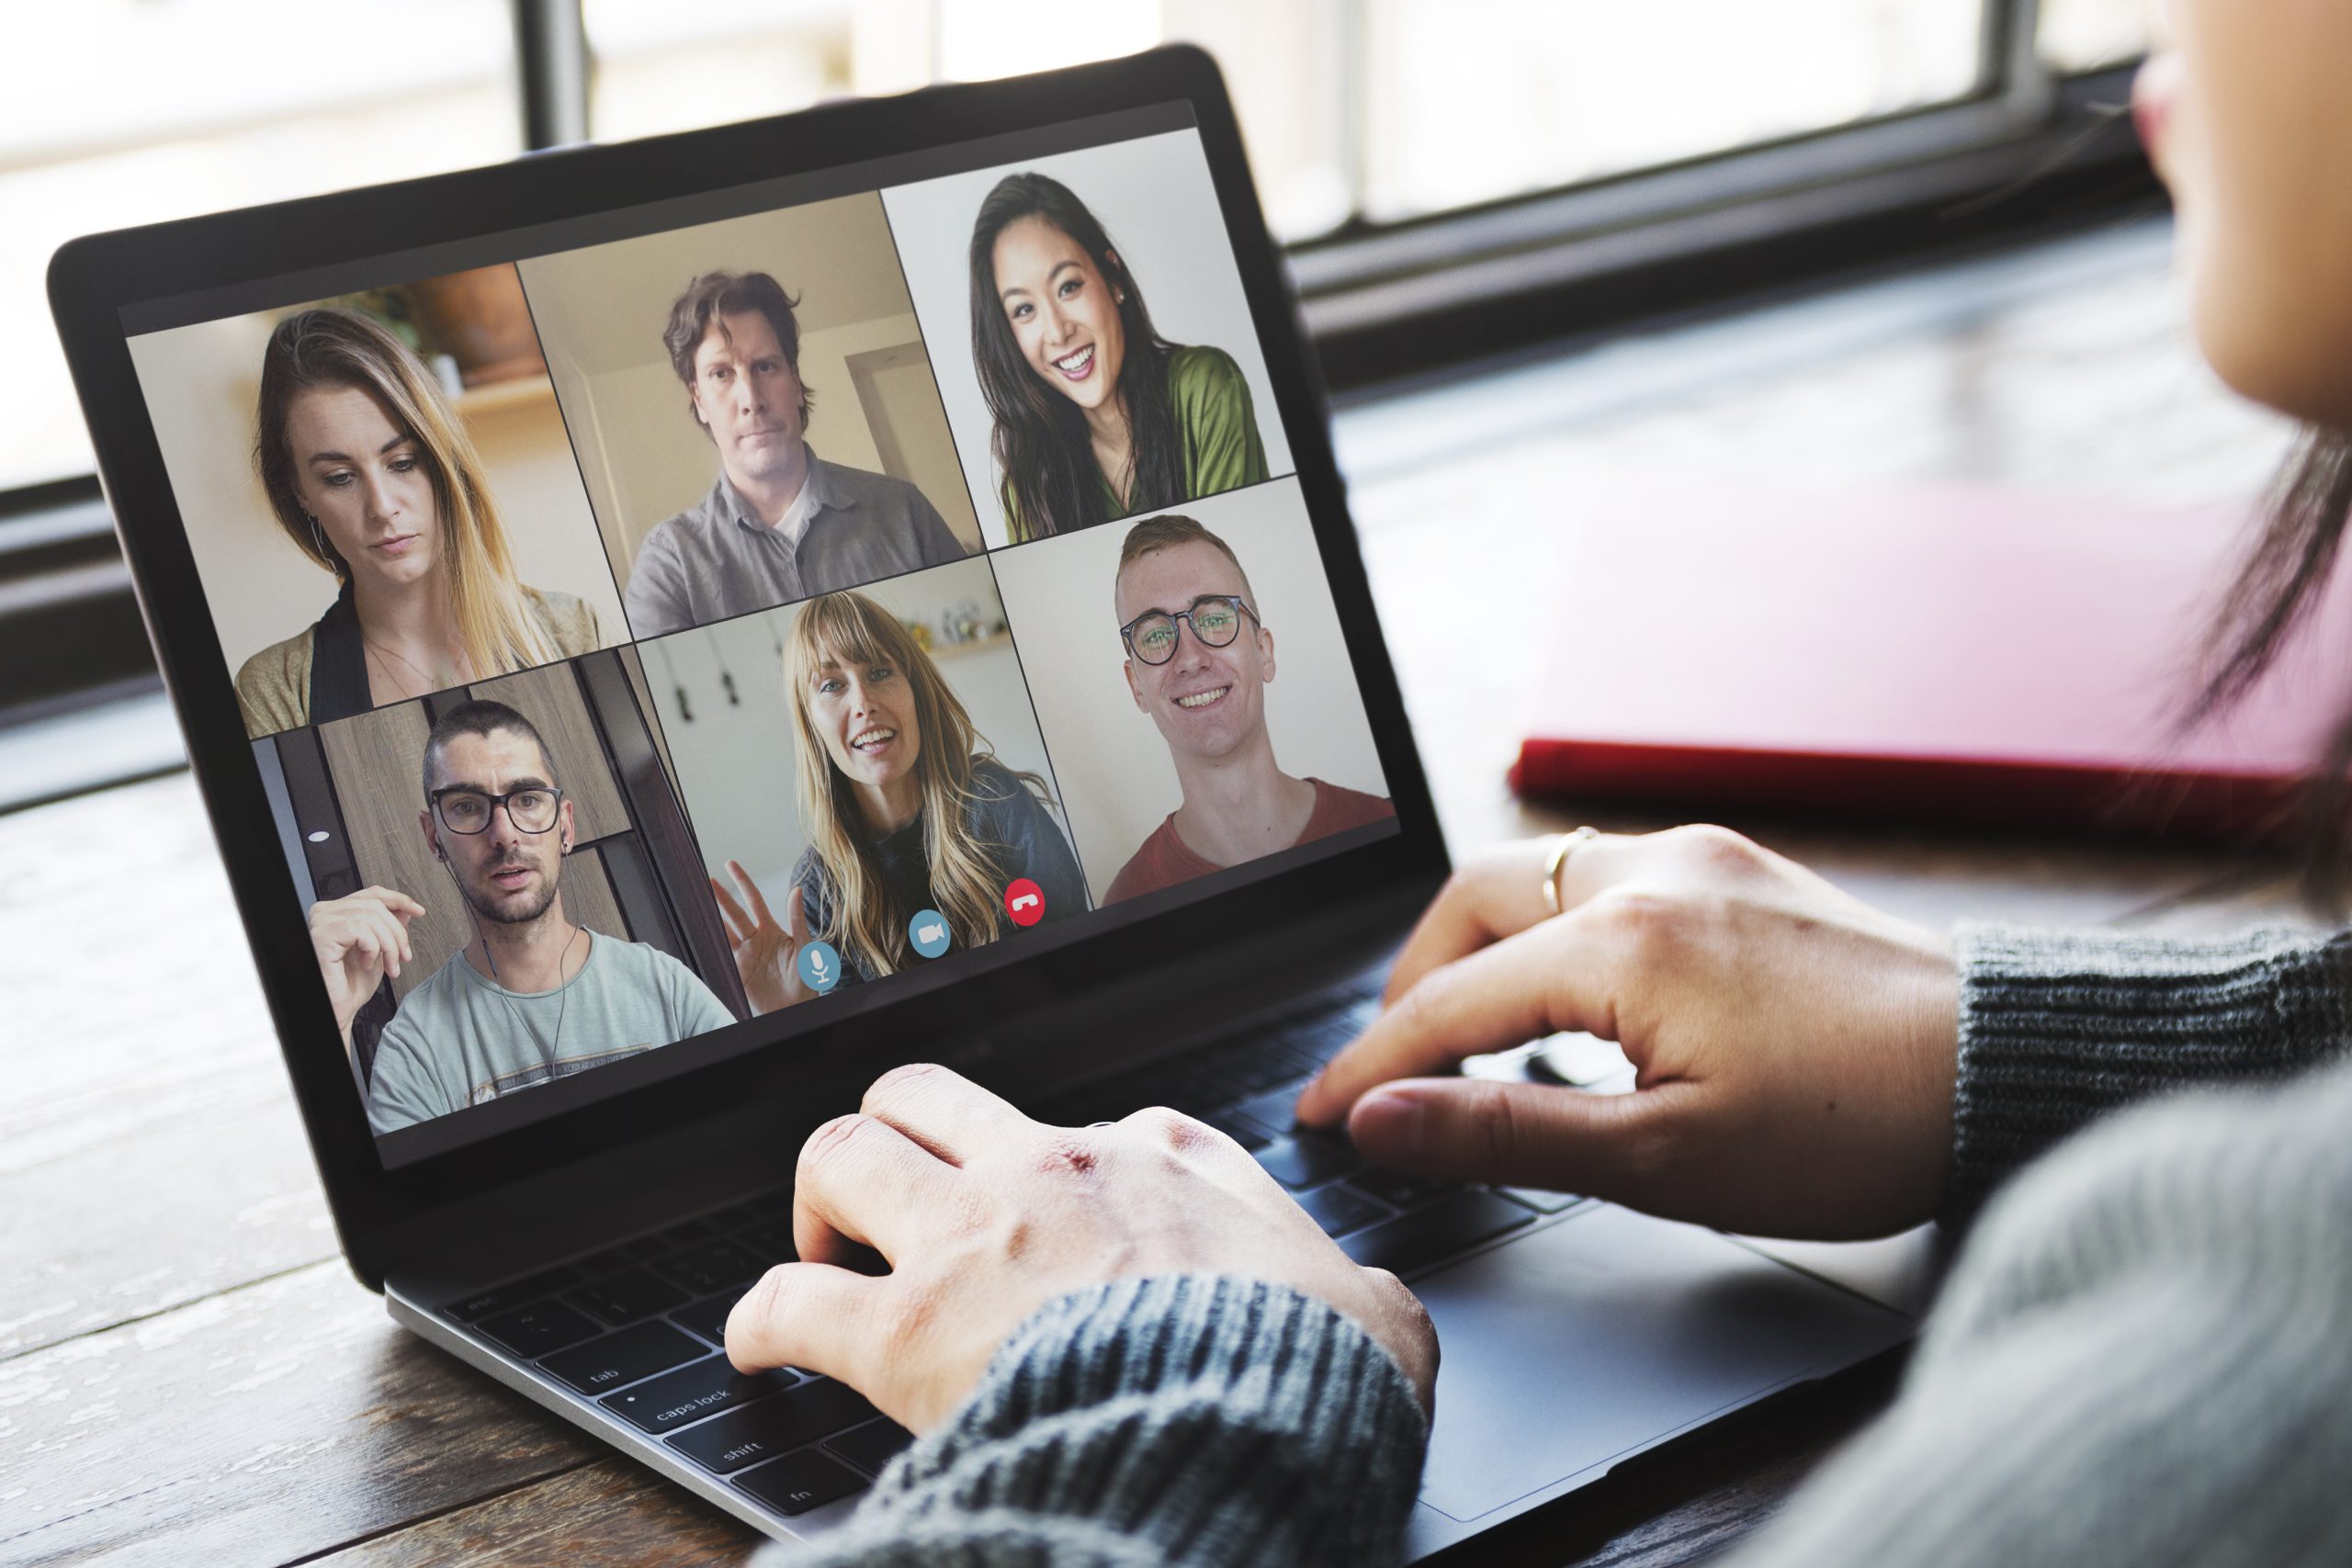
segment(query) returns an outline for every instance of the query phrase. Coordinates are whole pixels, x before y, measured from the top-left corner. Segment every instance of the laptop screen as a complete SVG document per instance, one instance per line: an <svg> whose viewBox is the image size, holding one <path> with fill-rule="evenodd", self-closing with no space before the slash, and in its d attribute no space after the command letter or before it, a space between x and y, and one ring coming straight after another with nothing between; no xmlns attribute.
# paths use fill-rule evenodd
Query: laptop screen
<svg viewBox="0 0 2352 1568"><path fill-rule="evenodd" d="M992 142L941 148L125 310L131 355L340 1033L314 1046L342 1055L390 1169L1186 905L1246 899L1250 884L1397 832L1375 744L1191 109L1175 103Z"/></svg>

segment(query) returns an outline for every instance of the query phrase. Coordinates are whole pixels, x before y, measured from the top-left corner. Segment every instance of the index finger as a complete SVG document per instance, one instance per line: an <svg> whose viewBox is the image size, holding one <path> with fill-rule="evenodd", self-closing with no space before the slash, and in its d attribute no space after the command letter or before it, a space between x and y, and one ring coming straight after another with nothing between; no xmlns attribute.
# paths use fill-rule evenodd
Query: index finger
<svg viewBox="0 0 2352 1568"><path fill-rule="evenodd" d="M730 859L727 863L727 870L739 889L743 895L752 913L762 925L775 924L763 895L757 885L739 861Z"/></svg>
<svg viewBox="0 0 2352 1568"><path fill-rule="evenodd" d="M379 886L371 886L363 889L356 897L372 898L404 923L426 914L425 908L418 900L398 890Z"/></svg>
<svg viewBox="0 0 2352 1568"><path fill-rule="evenodd" d="M1513 842L1484 853L1456 870L1419 920L1394 964L1383 998L1383 1008L1393 1006L1428 973L1501 939L1537 925L1555 912L1543 897L1543 878L1556 836Z"/></svg>
<svg viewBox="0 0 2352 1568"><path fill-rule="evenodd" d="M1610 965L1588 922L1573 913L1482 949L1427 974L1399 1003L1382 1013L1361 1037L1340 1053L1301 1095L1295 1114L1309 1126L1335 1125L1364 1091L1396 1078L1426 1076L1453 1066L1466 1056L1510 1048L1562 1031L1584 1031L1616 1040L1615 1004L1607 976Z"/></svg>

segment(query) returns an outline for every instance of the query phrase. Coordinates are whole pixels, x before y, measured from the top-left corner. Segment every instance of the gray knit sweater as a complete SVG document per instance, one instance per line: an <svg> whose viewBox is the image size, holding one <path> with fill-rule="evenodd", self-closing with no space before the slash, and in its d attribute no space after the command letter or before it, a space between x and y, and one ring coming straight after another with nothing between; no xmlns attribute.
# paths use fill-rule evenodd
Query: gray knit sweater
<svg viewBox="0 0 2352 1568"><path fill-rule="evenodd" d="M1743 1568L1877 1564L2341 1564L2352 1562L2352 1065L2344 1061L2351 940L2263 931L2215 942L1974 928L1961 937L1963 986L1950 1223L1974 1225L1893 1407L1735 1556ZM1403 1374L1359 1329L1321 1303L1261 1282L1178 1278L1121 1280L1051 1303L1005 1344L964 1409L897 1461L821 1562L835 1568L906 1564L1367 1563L1395 1559L1421 1458L1424 1430ZM2166 1089L2207 1087L2081 1131L2106 1112Z"/></svg>

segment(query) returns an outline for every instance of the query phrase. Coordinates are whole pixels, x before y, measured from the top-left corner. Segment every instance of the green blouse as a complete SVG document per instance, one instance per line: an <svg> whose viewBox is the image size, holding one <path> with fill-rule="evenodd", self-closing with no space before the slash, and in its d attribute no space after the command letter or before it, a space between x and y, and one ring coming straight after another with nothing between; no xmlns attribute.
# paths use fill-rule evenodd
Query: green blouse
<svg viewBox="0 0 2352 1568"><path fill-rule="evenodd" d="M1224 351L1209 345L1184 345L1171 351L1169 366L1170 399L1182 442L1182 491L1178 501L1189 501L1263 481L1270 477L1265 448L1257 425L1250 389L1238 363ZM1009 540L1018 545L1038 536L1021 512L1008 481L1003 498ZM1106 522L1137 511L1120 499L1098 468L1097 475Z"/></svg>

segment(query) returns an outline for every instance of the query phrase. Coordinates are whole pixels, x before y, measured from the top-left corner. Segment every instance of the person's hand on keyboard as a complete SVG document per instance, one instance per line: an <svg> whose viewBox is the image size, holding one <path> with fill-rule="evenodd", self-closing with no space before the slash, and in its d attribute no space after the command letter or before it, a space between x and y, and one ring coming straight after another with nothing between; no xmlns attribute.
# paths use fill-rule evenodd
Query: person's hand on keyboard
<svg viewBox="0 0 2352 1568"><path fill-rule="evenodd" d="M1950 1156L1958 1033L1958 972L1941 936L1874 910L1792 863L1723 829L1687 828L1644 837L1598 836L1576 844L1557 871L1558 915L1544 898L1544 869L1556 840L1505 846L1462 867L1424 916L1396 963L1380 1017L1302 1093L1297 1115L1308 1126L1342 1122L1366 1159L1408 1172L1591 1194L1661 1214L1756 1234L1843 1238L1885 1234L1930 1218L1941 1199ZM1634 1093L1603 1097L1555 1086L1430 1077L1462 1061L1566 1030L1616 1040L1639 1073Z"/></svg>
<svg viewBox="0 0 2352 1568"><path fill-rule="evenodd" d="M1032 1121L1005 1100L942 1066L910 1066L887 1073L867 1090L860 1111L820 1126L802 1149L795 1181L793 1230L799 1260L773 1268L735 1306L726 1325L727 1355L740 1371L803 1366L847 1382L903 1426L922 1432L954 1410L976 1383L997 1348L1035 1310L1059 1295L1117 1277L1204 1272L1269 1280L1322 1299L1354 1320L1396 1359L1428 1408L1438 1358L1428 1315L1393 1273L1357 1266L1238 1143L1196 1120L1165 1109L1144 1110L1114 1124L1066 1130ZM879 1251L890 1270L876 1277L850 1268L863 1247Z"/></svg>

